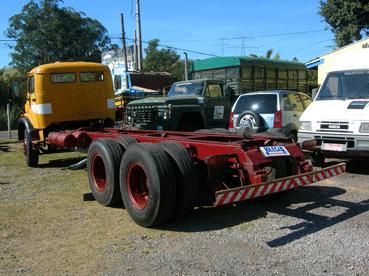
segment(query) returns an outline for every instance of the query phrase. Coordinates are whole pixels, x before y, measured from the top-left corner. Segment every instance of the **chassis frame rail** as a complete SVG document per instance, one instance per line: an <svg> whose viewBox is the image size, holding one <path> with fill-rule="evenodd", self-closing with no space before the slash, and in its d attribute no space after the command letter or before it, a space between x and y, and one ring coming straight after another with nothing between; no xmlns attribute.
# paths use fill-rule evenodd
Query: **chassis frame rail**
<svg viewBox="0 0 369 276"><path fill-rule="evenodd" d="M302 174L279 179L276 180L255 185L250 185L242 187L234 188L215 192L215 199L214 206L224 205L264 196L271 194L280 192L288 190L302 186L306 186L326 179L335 176L342 174L346 171L346 163L339 163L339 164L315 171L310 172Z"/></svg>

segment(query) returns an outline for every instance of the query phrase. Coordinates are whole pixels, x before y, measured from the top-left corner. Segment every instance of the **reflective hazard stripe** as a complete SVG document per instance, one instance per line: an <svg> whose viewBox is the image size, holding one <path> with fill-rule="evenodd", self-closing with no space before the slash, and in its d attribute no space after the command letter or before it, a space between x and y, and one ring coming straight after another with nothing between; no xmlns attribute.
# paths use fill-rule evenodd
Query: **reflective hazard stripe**
<svg viewBox="0 0 369 276"><path fill-rule="evenodd" d="M285 178L278 180L264 183L256 185L251 185L227 190L219 191L215 193L215 206L223 205L254 198L263 196L295 188L302 186L309 185L321 181L334 176L344 173L346 169L346 163L342 163L337 165L326 168L321 170Z"/></svg>

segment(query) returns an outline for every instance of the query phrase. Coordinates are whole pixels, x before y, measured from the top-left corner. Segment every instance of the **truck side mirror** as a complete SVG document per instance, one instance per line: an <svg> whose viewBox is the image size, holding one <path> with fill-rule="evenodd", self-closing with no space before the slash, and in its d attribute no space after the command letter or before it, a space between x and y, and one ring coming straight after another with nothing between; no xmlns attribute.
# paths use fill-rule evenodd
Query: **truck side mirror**
<svg viewBox="0 0 369 276"><path fill-rule="evenodd" d="M313 88L311 92L311 98L314 100L318 92L318 88Z"/></svg>

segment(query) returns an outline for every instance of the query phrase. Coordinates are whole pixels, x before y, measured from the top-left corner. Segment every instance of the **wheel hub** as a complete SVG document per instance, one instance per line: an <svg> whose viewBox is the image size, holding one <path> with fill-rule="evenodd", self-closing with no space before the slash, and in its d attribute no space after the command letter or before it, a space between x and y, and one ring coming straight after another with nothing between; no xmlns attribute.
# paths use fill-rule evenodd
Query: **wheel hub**
<svg viewBox="0 0 369 276"><path fill-rule="evenodd" d="M128 170L127 181L127 191L130 199L135 208L141 209L145 208L149 200L149 194L148 181L147 176L143 167L140 164L136 163L130 166Z"/></svg>

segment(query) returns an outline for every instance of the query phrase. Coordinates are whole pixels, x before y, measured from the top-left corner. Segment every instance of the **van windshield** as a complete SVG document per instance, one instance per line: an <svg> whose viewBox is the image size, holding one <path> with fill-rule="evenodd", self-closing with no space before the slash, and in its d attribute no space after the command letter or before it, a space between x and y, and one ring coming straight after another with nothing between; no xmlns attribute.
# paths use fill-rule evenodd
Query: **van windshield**
<svg viewBox="0 0 369 276"><path fill-rule="evenodd" d="M189 83L183 83L173 84L169 92L168 91L168 96L183 96L192 95L201 96L203 91L204 83L205 82L199 82L193 83L187 82Z"/></svg>
<svg viewBox="0 0 369 276"><path fill-rule="evenodd" d="M321 88L316 100L335 100L358 99L369 99L369 70L354 70L356 71L336 72L329 73Z"/></svg>

